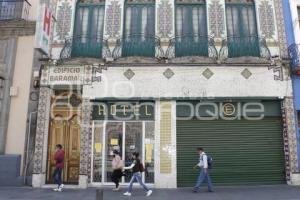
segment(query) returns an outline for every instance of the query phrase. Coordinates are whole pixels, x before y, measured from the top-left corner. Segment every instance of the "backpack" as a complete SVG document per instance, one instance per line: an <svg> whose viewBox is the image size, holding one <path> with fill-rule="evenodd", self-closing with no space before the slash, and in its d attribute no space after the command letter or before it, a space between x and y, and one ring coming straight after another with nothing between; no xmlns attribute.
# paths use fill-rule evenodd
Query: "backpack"
<svg viewBox="0 0 300 200"><path fill-rule="evenodd" d="M141 173L145 171L145 169L142 163L140 163L139 166L139 170Z"/></svg>
<svg viewBox="0 0 300 200"><path fill-rule="evenodd" d="M213 167L213 158L211 156L207 155L207 157L208 169L212 169Z"/></svg>

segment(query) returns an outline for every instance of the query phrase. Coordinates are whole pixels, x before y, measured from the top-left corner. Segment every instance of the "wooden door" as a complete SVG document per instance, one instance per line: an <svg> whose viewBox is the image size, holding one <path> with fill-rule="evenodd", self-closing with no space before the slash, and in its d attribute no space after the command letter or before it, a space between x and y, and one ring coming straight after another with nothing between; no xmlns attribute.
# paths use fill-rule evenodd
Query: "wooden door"
<svg viewBox="0 0 300 200"><path fill-rule="evenodd" d="M57 117L51 121L50 126L49 138L48 149L48 156L47 183L53 183L52 175L54 171L55 167L55 162L54 157L56 144L61 144L65 152L65 166L63 172L63 182L66 183L74 184L78 183L79 174L80 152L80 125L78 119L78 115L74 115L70 120L64 120Z"/></svg>

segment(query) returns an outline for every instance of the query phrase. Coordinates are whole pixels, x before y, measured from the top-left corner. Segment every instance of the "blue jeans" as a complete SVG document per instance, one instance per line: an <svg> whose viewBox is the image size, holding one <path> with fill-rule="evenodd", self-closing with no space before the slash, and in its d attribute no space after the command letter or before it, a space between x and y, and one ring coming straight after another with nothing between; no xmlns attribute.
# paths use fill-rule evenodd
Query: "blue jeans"
<svg viewBox="0 0 300 200"><path fill-rule="evenodd" d="M128 188L128 192L131 193L132 191L133 183L135 182L139 182L139 184L145 189L143 190L149 191L148 187L142 182L142 177L140 172L135 172L137 173L134 173L132 177Z"/></svg>
<svg viewBox="0 0 300 200"><path fill-rule="evenodd" d="M60 168L56 168L53 174L53 177L56 184L58 184L58 188L62 183L61 177L62 173L62 169Z"/></svg>
<svg viewBox="0 0 300 200"><path fill-rule="evenodd" d="M202 167L199 175L200 176L198 176L196 184L194 188L195 191L198 192L202 183L206 180L208 185L208 189L209 191L213 191L213 187L212 182L209 175L208 170L207 170L206 174L203 168Z"/></svg>

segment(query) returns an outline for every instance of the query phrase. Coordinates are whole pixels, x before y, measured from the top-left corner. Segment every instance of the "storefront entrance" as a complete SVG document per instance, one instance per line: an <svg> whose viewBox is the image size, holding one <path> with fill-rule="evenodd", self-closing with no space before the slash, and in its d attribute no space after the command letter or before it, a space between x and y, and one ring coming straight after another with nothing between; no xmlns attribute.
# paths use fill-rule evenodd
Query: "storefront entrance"
<svg viewBox="0 0 300 200"><path fill-rule="evenodd" d="M143 162L145 167L145 173L143 173L143 178L146 183L154 183L154 122L148 121L94 121L93 126L93 148L92 171L91 169L92 177L91 183L111 184L112 165L111 164L113 157L113 151L115 150L119 151L121 156L124 161L126 166L129 166L131 162L131 156L133 152L139 152L140 158ZM125 177L122 178L122 184L130 182L131 172L127 172Z"/></svg>
<svg viewBox="0 0 300 200"><path fill-rule="evenodd" d="M81 100L76 94L67 92L57 92L56 96L52 100L51 114L51 118L49 130L48 147L47 174L47 183L53 183L52 175L55 169L55 162L54 158L55 152L55 147L57 144L61 144L65 152L64 166L63 173L62 177L65 184L77 184L79 179L80 150L80 136L81 130L80 126L81 122Z"/></svg>

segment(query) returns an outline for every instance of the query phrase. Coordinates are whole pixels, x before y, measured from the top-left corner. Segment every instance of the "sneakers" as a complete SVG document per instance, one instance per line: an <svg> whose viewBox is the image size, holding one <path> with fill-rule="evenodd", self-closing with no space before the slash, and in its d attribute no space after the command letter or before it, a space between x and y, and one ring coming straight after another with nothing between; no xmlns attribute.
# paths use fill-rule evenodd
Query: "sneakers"
<svg viewBox="0 0 300 200"><path fill-rule="evenodd" d="M53 191L60 192L62 192L62 188L57 188L53 189Z"/></svg>
<svg viewBox="0 0 300 200"><path fill-rule="evenodd" d="M53 191L60 192L62 192L63 187L64 189L64 184L61 184L58 188L54 188Z"/></svg>
<svg viewBox="0 0 300 200"><path fill-rule="evenodd" d="M151 190L149 190L146 194L147 197L152 196L150 195L154 192Z"/></svg>
<svg viewBox="0 0 300 200"><path fill-rule="evenodd" d="M116 188L114 188L113 191L119 191L120 189L120 187Z"/></svg>
<svg viewBox="0 0 300 200"><path fill-rule="evenodd" d="M122 195L126 196L131 196L131 193L129 192L127 192Z"/></svg>

